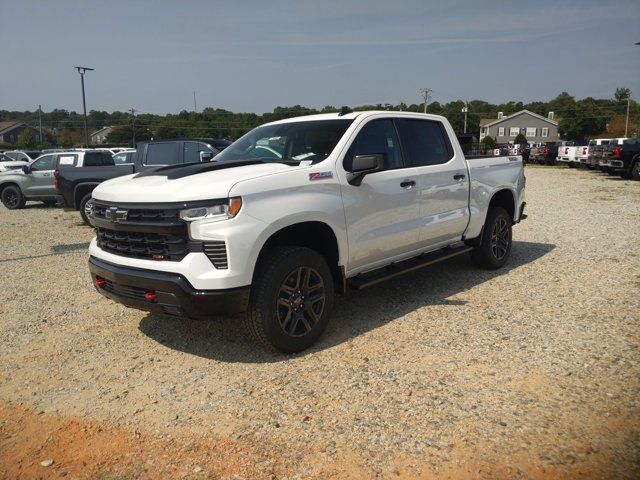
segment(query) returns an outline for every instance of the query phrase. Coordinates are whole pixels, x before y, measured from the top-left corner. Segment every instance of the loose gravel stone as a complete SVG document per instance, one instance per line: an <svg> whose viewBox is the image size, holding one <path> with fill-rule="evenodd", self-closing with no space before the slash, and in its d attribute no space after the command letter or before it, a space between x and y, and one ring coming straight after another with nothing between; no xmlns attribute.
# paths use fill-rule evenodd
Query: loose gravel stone
<svg viewBox="0 0 640 480"><path fill-rule="evenodd" d="M78 215L28 202L26 210L10 211L0 207L3 246L0 256L0 400L52 415L80 417L174 442L173 438L207 438L211 442L243 442L235 450L247 465L258 454L277 478L373 477L440 476L504 476L524 478L556 472L559 479L568 475L613 478L640 478L640 328L640 184L590 171L527 167L527 220L515 226L512 259L499 271L476 270L463 256L364 290L338 297L331 323L317 346L291 357L262 351L244 339L236 316L202 322L145 313L108 301L93 290L87 268L87 246L94 233L82 224ZM174 459L187 474L196 470L188 457Z"/></svg>

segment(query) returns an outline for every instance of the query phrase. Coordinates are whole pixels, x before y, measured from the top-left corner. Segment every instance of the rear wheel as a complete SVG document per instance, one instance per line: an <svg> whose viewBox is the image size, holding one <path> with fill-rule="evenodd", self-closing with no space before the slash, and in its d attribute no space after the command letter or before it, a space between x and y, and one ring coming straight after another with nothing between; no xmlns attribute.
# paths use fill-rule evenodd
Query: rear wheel
<svg viewBox="0 0 640 480"><path fill-rule="evenodd" d="M640 180L640 158L636 158L630 170L630 178L634 179L635 180Z"/></svg>
<svg viewBox="0 0 640 480"><path fill-rule="evenodd" d="M485 223L482 234L481 243L473 249L471 253L472 259L477 266L488 269L497 269L503 266L506 262L510 253L512 244L512 220L506 210L500 207L490 207Z"/></svg>
<svg viewBox="0 0 640 480"><path fill-rule="evenodd" d="M79 207L80 214L82 219L85 224L91 226L89 216L91 212L91 206L90 202L92 195L91 193L87 194L81 199Z"/></svg>
<svg viewBox="0 0 640 480"><path fill-rule="evenodd" d="M329 268L323 257L313 250L307 248L293 247L278 247L267 254L257 267L252 289L249 308L245 318L245 325L251 339L263 345L287 353L292 353L304 350L315 343L326 327L333 302L333 279Z"/></svg>
<svg viewBox="0 0 640 480"><path fill-rule="evenodd" d="M16 209L20 209L24 207L26 202L26 199L19 188L13 185L11 185L4 188L1 195L1 200L3 204L6 208L11 210Z"/></svg>

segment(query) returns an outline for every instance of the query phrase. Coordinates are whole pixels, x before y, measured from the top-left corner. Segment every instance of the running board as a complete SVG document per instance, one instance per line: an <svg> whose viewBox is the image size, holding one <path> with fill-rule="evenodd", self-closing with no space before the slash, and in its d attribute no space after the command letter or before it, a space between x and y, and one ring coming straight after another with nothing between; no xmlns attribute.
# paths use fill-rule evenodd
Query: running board
<svg viewBox="0 0 640 480"><path fill-rule="evenodd" d="M471 251L473 247L464 245L459 247L451 248L447 248L423 254L419 256L383 267L367 273L358 275L348 280L348 286L352 289L359 290L393 278L409 272L417 270L422 268Z"/></svg>

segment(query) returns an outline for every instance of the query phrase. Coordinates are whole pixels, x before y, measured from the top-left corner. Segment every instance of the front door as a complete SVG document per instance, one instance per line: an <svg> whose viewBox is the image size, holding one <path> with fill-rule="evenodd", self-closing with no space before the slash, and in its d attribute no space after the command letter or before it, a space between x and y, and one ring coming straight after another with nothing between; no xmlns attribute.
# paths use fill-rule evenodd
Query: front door
<svg viewBox="0 0 640 480"><path fill-rule="evenodd" d="M23 185L23 193L28 196L50 196L55 194L53 171L54 173L54 155L44 155L30 164L30 173L26 175L25 181Z"/></svg>
<svg viewBox="0 0 640 480"><path fill-rule="evenodd" d="M344 182L342 194L344 204L349 250L348 256L349 274L381 266L391 258L400 256L415 249L419 240L420 227L417 182L417 170L405 166L396 131L392 119L373 119L362 127L344 157L342 164L345 171L349 172L355 155L380 154L385 155L388 165L386 170L366 175L358 187Z"/></svg>

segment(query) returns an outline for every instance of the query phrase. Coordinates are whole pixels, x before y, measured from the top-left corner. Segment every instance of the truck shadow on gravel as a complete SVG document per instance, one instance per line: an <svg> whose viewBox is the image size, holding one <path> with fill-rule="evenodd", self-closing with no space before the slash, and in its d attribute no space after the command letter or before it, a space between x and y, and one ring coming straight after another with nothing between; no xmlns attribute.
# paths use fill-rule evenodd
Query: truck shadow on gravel
<svg viewBox="0 0 640 480"><path fill-rule="evenodd" d="M553 244L514 241L510 261L502 270L492 271L475 268L466 254L360 291L351 291L335 297L334 309L329 325L317 344L305 351L293 356L302 356L330 348L391 322L421 307L431 305L463 305L467 302L449 298L519 267L533 262L555 249ZM166 347L193 355L225 362L260 363L285 361L291 356L264 350L244 339L240 316L219 317L207 322L149 313L141 320L139 328L142 333Z"/></svg>

